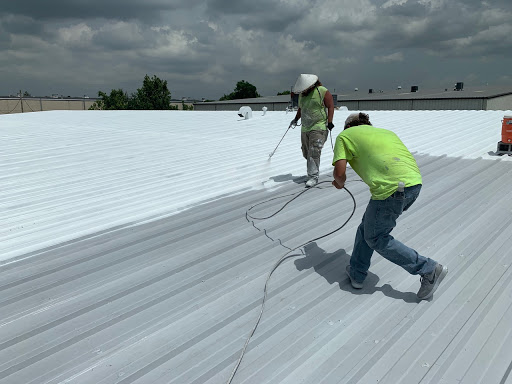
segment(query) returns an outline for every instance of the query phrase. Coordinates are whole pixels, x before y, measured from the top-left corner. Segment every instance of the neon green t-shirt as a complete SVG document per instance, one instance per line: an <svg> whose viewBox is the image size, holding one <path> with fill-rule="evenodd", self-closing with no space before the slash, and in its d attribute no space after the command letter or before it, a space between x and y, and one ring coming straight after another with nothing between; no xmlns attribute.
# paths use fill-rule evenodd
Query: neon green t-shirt
<svg viewBox="0 0 512 384"><path fill-rule="evenodd" d="M298 105L301 110L301 132L308 132L312 130L326 130L327 114L324 104L324 98L327 90L324 86L319 86L314 88L305 96L301 94L299 97Z"/></svg>
<svg viewBox="0 0 512 384"><path fill-rule="evenodd" d="M401 180L408 187L423 183L421 175L414 157L394 132L388 130L366 125L361 125L348 128L340 133L337 138L334 149L333 166L338 160L345 159L355 171L370 188L372 199L377 200L384 200L396 191Z"/></svg>

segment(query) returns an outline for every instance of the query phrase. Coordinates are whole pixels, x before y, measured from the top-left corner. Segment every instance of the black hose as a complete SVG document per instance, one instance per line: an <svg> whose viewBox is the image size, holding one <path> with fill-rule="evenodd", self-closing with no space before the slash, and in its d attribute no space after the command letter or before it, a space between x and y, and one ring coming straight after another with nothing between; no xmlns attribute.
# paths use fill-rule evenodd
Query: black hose
<svg viewBox="0 0 512 384"><path fill-rule="evenodd" d="M345 187L344 188L353 200L353 209L348 219L338 228L326 234L308 241L292 249L291 249L282 256L273 267L267 277L264 287L264 293L262 301L260 313L255 325L249 335L242 350L239 358L227 382L227 384L231 383L240 365L245 353L247 347L251 338L255 332L258 326L263 314L267 293L267 288L270 278L279 265L288 258L301 255L302 254L296 254L290 255L290 253L308 244L326 237L342 229L350 220L354 214L356 209L356 202L352 193ZM270 199L252 206L246 212L246 219L250 218L254 220L264 220L272 217L281 211L291 202L306 192L314 188L310 188L302 191L286 203L278 210L270 216L262 218L257 218L250 216L248 212L255 207L259 205L282 197L295 195L294 194L282 196ZM315 186L316 189L319 184L327 183L331 183L331 181L322 181Z"/></svg>

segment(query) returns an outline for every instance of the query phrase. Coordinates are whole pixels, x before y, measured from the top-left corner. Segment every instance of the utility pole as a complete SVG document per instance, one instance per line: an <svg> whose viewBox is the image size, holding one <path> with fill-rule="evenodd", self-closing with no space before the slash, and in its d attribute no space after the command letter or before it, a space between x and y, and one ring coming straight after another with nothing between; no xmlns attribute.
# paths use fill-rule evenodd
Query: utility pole
<svg viewBox="0 0 512 384"><path fill-rule="evenodd" d="M24 112L23 107L22 91L20 89L20 98L21 110L22 114Z"/></svg>

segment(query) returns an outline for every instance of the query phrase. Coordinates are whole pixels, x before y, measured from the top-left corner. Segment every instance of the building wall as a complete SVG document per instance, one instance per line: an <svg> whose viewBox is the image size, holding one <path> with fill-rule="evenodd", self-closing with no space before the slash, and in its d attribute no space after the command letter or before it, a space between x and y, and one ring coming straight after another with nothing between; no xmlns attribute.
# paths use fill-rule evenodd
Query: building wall
<svg viewBox="0 0 512 384"><path fill-rule="evenodd" d="M484 98L468 99L457 99L447 99L417 100L413 100L412 106L412 110L483 110L485 107Z"/></svg>
<svg viewBox="0 0 512 384"><path fill-rule="evenodd" d="M503 96L490 99L487 100L487 110L512 110L512 95L505 95L507 96Z"/></svg>
<svg viewBox="0 0 512 384"><path fill-rule="evenodd" d="M20 113L33 112L57 110L87 110L94 103L95 99L70 99L72 100L62 99L36 98L23 98L22 100L13 98L6 98L4 99L0 99L0 114L13 113Z"/></svg>
<svg viewBox="0 0 512 384"><path fill-rule="evenodd" d="M178 107L178 110L182 110L183 108L183 103L181 102L171 102L170 105L174 107ZM194 107L194 104L190 102L185 102L185 105L188 107Z"/></svg>
<svg viewBox="0 0 512 384"><path fill-rule="evenodd" d="M283 102L279 103L275 102L267 103L255 103L251 104L245 103L214 103L211 102L207 103L198 103L194 104L194 110L201 111L237 111L243 106L248 106L254 111L262 111L263 107L267 107L267 111L286 111L289 104L288 102Z"/></svg>
<svg viewBox="0 0 512 384"><path fill-rule="evenodd" d="M338 105L345 106L350 110L432 110L481 110L485 108L484 99L409 99L405 100L354 100L350 101L338 100Z"/></svg>
<svg viewBox="0 0 512 384"><path fill-rule="evenodd" d="M338 100L338 106L345 106L350 110L433 110L512 110L512 95L508 95L489 99L441 99L423 100L419 99L399 100ZM60 110L86 110L94 103L96 99L69 99L31 98L22 99L23 105L23 111L20 100L15 98L0 99L0 114ZM242 103L185 103L199 111L238 111L242 106L249 105L253 111L261 111L264 106L269 111L285 111L290 103L286 102L256 103L252 104ZM182 104L181 103L172 103L182 110Z"/></svg>
<svg viewBox="0 0 512 384"><path fill-rule="evenodd" d="M486 104L484 99L476 98L478 99L414 99L392 100L338 100L338 106L345 106L349 110L431 110L482 110L486 108ZM193 109L204 111L237 111L244 105L250 106L253 111L261 110L265 106L271 111L285 111L289 104L287 103L256 103L252 104L234 103L195 103Z"/></svg>

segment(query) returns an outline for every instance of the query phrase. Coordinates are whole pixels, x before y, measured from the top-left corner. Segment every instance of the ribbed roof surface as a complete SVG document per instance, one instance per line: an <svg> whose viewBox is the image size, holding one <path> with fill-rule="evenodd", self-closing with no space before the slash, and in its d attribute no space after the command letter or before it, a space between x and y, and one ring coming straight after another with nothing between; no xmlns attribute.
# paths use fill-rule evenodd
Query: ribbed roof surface
<svg viewBox="0 0 512 384"><path fill-rule="evenodd" d="M293 116L284 112L253 113L253 119L241 120L235 112L120 112L85 111L81 112L50 112L0 116L1 155L0 234L0 383L225 383L259 314L265 279L277 260L290 249L338 228L351 214L353 206L350 196L323 183L298 197L270 220L246 219L248 209L253 217L270 216L304 188L301 179L305 172L298 129L289 131L270 161L269 156L285 132ZM416 301L419 280L375 254L365 288L355 292L343 272L350 256L355 233L369 198L368 189L351 170L347 186L357 201L356 214L343 230L310 244L279 266L270 281L265 312L232 383L489 383L508 384L512 382L512 201L510 193L512 157L493 156L501 131L501 120L506 112L482 111L369 111L372 124L395 131L416 156L425 183L417 203L400 218L394 236L449 267L450 272L431 301ZM322 181L332 179L330 139L322 153ZM336 111L334 134L338 133L349 111Z"/></svg>
<svg viewBox="0 0 512 384"><path fill-rule="evenodd" d="M507 95L512 95L512 87L508 86L475 86L471 87L465 87L460 91L456 91L452 88L440 89L424 89L420 87L417 92L411 92L409 88L390 90L385 90L381 92L377 89L373 89L373 93L369 93L369 90L349 91L338 92L338 101L359 100L384 100L415 99L467 99L482 98L487 99Z"/></svg>

